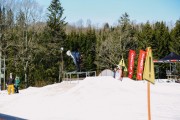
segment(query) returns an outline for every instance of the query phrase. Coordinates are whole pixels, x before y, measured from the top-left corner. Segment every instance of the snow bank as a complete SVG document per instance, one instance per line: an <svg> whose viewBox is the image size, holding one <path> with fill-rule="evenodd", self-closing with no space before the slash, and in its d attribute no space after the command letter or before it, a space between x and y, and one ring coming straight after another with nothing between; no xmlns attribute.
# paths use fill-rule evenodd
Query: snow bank
<svg viewBox="0 0 180 120"><path fill-rule="evenodd" d="M100 76L98 77L88 77L83 80L74 82L65 82L46 86L41 88L37 88L31 87L27 89L20 91L20 94L8 95L6 91L0 92L0 113L1 113L26 119L36 120L39 119L47 120L51 119L56 120L121 120L143 120L147 119L147 81L134 81L125 77L122 82L109 76ZM180 84L174 83L161 83L157 82L155 85L151 85L151 115L153 120L180 120L180 115L179 113L180 109L180 102L179 104L180 96Z"/></svg>

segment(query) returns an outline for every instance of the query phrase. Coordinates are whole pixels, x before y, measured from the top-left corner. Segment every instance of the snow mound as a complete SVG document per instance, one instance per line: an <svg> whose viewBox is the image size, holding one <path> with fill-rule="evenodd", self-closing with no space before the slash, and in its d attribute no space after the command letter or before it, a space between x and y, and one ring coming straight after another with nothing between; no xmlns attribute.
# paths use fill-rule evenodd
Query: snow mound
<svg viewBox="0 0 180 120"><path fill-rule="evenodd" d="M113 78L114 72L113 71L109 69L106 69L102 71L99 75L100 76L112 76Z"/></svg>
<svg viewBox="0 0 180 120"><path fill-rule="evenodd" d="M0 91L0 113L17 117L20 118L34 120L47 120L51 119L56 120L121 120L143 120L147 119L147 81L135 81L128 78L123 78L123 81L120 81L110 76L99 76L97 77L88 77L83 80L80 80L75 82L69 81L65 81L61 83L54 84L39 88L31 87L24 90L20 90L20 94L7 95L7 91ZM156 83L155 85L151 85L151 114L152 119L159 120L180 120L179 110L180 112L180 84L174 83Z"/></svg>

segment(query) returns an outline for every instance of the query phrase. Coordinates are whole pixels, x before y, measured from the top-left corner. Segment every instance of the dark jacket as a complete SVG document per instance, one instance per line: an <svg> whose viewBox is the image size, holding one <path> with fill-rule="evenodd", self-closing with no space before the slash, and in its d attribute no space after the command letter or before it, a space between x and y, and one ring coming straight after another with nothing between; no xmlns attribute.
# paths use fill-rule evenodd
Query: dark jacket
<svg viewBox="0 0 180 120"><path fill-rule="evenodd" d="M14 78L10 78L8 79L6 84L9 85L13 85L14 83Z"/></svg>

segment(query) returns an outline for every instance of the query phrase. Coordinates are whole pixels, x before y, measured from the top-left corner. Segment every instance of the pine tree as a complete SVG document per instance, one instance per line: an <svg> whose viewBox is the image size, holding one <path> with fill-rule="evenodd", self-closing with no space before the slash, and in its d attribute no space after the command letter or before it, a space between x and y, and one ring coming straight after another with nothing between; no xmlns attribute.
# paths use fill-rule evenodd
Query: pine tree
<svg viewBox="0 0 180 120"><path fill-rule="evenodd" d="M164 22L156 22L154 26L154 37L152 41L152 46L155 58L158 59L162 58L168 54L169 52L170 54L170 43L171 41L168 26L167 28Z"/></svg>
<svg viewBox="0 0 180 120"><path fill-rule="evenodd" d="M138 48L140 49L144 49L144 51L147 47L152 46L153 35L153 31L151 26L149 22L145 23L147 24L140 26L143 28L141 29L143 30L139 31L138 38Z"/></svg>
<svg viewBox="0 0 180 120"><path fill-rule="evenodd" d="M180 55L180 18L178 21L177 19L174 29L173 28L171 32L171 36L172 42L170 44L170 48L171 52L174 52Z"/></svg>
<svg viewBox="0 0 180 120"><path fill-rule="evenodd" d="M128 25L129 25L130 22L129 15L125 12L120 18L118 21L120 25L121 26L123 31L125 31L126 30Z"/></svg>
<svg viewBox="0 0 180 120"><path fill-rule="evenodd" d="M170 36L171 34L171 40L172 40L170 44L170 48L171 52L175 52L176 54L180 55L180 18L178 21L177 19L175 26L172 30ZM176 67L179 72L180 70L180 64L176 64L177 66Z"/></svg>
<svg viewBox="0 0 180 120"><path fill-rule="evenodd" d="M64 10L59 0L52 0L50 6L48 7L48 11L47 15L48 15L47 25L46 29L44 33L44 39L43 44L46 49L46 53L45 60L47 77L45 78L51 80L52 82L56 82L58 81L60 77L59 78L60 71L63 72L59 69L62 67L60 67L62 63L61 59L61 55L60 49L61 47L65 47L66 49L65 39L66 41L65 27L67 23L65 21L66 17L63 18L63 14Z"/></svg>
<svg viewBox="0 0 180 120"><path fill-rule="evenodd" d="M90 27L89 28L86 33L86 45L84 53L85 53L84 56L85 56L83 62L84 60L84 65L86 70L94 70L96 69L96 65L94 63L96 56L96 37L95 30Z"/></svg>
<svg viewBox="0 0 180 120"><path fill-rule="evenodd" d="M118 27L120 36L119 41L121 44L120 43L121 52L122 54L120 55L126 58L127 58L127 54L129 51L129 49L136 49L137 43L136 39L137 41L137 39L135 35L135 31L133 23L129 23L131 22L128 14L127 13L123 14L120 18L119 22L120 26Z"/></svg>
<svg viewBox="0 0 180 120"><path fill-rule="evenodd" d="M67 23L65 21L66 17L63 18L63 14L64 10L59 0L52 0L51 4L48 8L49 13L48 14L48 19L47 24L50 29L51 30L49 30L53 38L53 40L52 41L56 43L60 43L59 42L61 43L62 46L62 44L65 39L65 27Z"/></svg>

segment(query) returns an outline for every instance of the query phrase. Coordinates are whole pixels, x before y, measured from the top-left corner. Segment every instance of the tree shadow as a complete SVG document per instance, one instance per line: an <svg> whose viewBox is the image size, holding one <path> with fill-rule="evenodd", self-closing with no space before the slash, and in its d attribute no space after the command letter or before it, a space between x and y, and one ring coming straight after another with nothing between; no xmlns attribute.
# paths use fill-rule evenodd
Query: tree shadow
<svg viewBox="0 0 180 120"><path fill-rule="evenodd" d="M0 113L0 120L28 120L26 119L13 116Z"/></svg>

